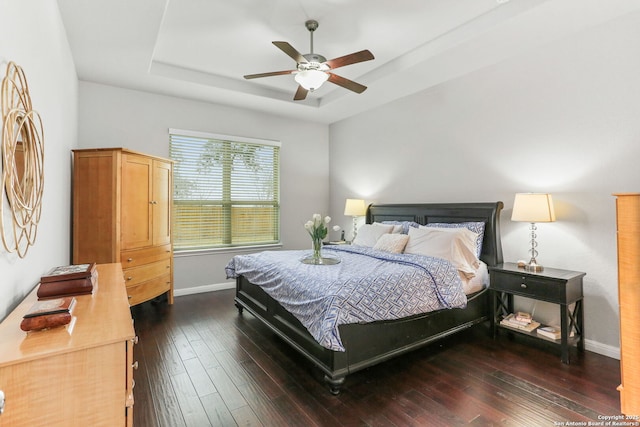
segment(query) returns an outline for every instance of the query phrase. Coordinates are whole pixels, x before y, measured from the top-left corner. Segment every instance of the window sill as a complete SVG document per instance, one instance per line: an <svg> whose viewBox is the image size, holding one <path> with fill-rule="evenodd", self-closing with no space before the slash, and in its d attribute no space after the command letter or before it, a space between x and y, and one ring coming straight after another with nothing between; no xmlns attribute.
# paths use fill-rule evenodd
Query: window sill
<svg viewBox="0 0 640 427"><path fill-rule="evenodd" d="M265 250L278 249L282 249L282 243L278 244L249 246L243 246L219 248L196 249L192 250L188 250L174 251L174 258L200 256L234 253L246 253L257 252Z"/></svg>

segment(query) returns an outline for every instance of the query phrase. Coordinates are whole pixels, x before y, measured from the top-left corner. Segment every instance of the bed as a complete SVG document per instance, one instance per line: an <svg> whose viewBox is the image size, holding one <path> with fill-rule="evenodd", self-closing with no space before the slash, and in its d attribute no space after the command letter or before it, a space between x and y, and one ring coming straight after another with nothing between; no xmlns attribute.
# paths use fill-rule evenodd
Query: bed
<svg viewBox="0 0 640 427"><path fill-rule="evenodd" d="M339 394L348 374L358 371L426 345L434 341L489 320L490 312L489 292L487 288L466 295L466 307L441 309L427 313L420 313L397 319L343 324L337 326L344 351L332 350L320 344L300 321L262 288L250 282L242 273L236 276L236 290L235 303L241 315L245 309L261 321L276 334L321 370L332 394ZM502 202L485 203L392 204L369 205L366 215L366 224L380 223L411 222L424 225L436 223L441 224L484 223L484 232L481 244L478 248L479 259L489 267L503 263L499 221ZM316 266L319 272L323 272L323 266Z"/></svg>

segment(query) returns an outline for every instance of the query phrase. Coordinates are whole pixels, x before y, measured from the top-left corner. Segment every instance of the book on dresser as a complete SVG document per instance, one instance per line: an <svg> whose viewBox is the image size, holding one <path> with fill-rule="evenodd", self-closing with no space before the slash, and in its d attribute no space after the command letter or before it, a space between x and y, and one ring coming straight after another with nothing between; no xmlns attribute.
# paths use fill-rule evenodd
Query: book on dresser
<svg viewBox="0 0 640 427"><path fill-rule="evenodd" d="M75 307L76 301L75 297L64 297L64 298L41 300L35 302L23 316L20 327L25 332L37 330L47 329L66 325L71 322L73 311Z"/></svg>
<svg viewBox="0 0 640 427"><path fill-rule="evenodd" d="M97 277L96 263L89 263L85 264L79 264L55 267L40 278L40 283L37 292L38 299L54 298L64 296L89 294L93 292L93 288L96 283Z"/></svg>

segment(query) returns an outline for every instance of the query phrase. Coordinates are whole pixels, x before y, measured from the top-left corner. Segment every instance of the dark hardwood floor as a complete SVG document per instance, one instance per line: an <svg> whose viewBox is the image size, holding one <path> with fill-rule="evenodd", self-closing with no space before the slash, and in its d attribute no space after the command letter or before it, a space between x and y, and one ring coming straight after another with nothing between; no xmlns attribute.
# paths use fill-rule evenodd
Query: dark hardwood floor
<svg viewBox="0 0 640 427"><path fill-rule="evenodd" d="M148 302L131 308L140 342L134 349L134 357L140 363L135 375L134 426L200 427L205 426L528 426L587 425L589 421L598 422L600 416L619 415L619 361L590 352L579 353L573 349L571 365L561 364L557 349L523 337L511 338L504 333L494 340L490 338L488 325L482 325L419 350L349 376L340 395L332 396L323 382L323 375L247 312L240 316L233 303L234 292L230 290L175 298L174 306Z"/></svg>

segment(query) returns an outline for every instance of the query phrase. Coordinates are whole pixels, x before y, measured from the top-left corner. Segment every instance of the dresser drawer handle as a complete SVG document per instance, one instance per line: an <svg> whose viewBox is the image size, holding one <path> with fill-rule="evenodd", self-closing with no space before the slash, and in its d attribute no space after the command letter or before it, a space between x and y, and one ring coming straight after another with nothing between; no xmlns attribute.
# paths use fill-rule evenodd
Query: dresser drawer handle
<svg viewBox="0 0 640 427"><path fill-rule="evenodd" d="M527 287L527 285L523 283L520 285L521 288L526 289Z"/></svg>
<svg viewBox="0 0 640 427"><path fill-rule="evenodd" d="M130 275L128 278L127 276L127 281L131 281L133 279Z"/></svg>
<svg viewBox="0 0 640 427"><path fill-rule="evenodd" d="M132 368L135 370L137 370L139 365L138 362L139 361L135 361L132 365Z"/></svg>
<svg viewBox="0 0 640 427"><path fill-rule="evenodd" d="M139 339L137 335L132 339L133 344L136 345L138 344Z"/></svg>
<svg viewBox="0 0 640 427"><path fill-rule="evenodd" d="M128 258L127 260L128 262L132 262L133 260L133 258Z"/></svg>

